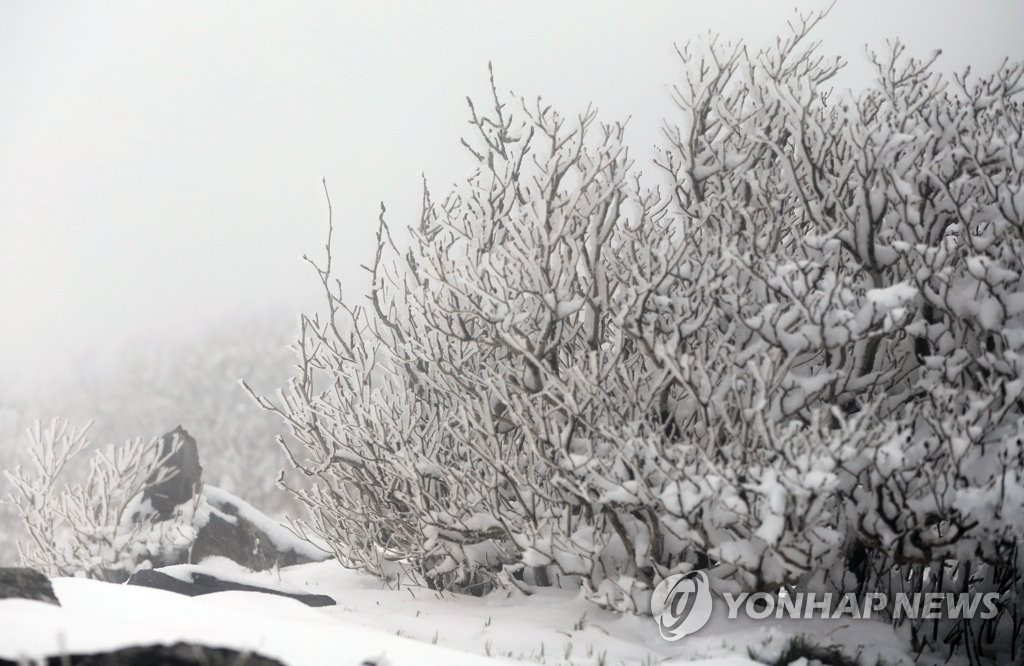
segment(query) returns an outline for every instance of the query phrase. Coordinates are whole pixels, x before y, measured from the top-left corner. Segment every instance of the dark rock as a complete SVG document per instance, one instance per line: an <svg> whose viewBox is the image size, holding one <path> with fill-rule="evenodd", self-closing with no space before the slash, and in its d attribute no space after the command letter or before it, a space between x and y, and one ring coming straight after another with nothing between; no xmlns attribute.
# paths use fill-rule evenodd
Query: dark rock
<svg viewBox="0 0 1024 666"><path fill-rule="evenodd" d="M50 580L44 575L30 568L0 568L0 599L7 598L20 598L40 601L60 605L59 601L55 595Z"/></svg>
<svg viewBox="0 0 1024 666"><path fill-rule="evenodd" d="M276 539L266 532L272 526L277 527L276 522L234 496L221 490L203 485L197 442L183 427L179 426L161 438L161 454L169 457L164 468L170 468L174 474L170 478L149 488L143 493L143 499L149 499L154 511L152 515L136 515L135 520L161 522L173 518L178 507L195 501L197 493L203 493L210 510L203 513L205 521L190 546L159 558L151 558L152 564L157 567L198 562L209 556L223 556L255 571L311 562L316 549L304 548L305 544L276 535ZM175 450L175 442L181 442Z"/></svg>
<svg viewBox="0 0 1024 666"><path fill-rule="evenodd" d="M165 590L188 596L195 596L226 591L246 591L266 593L295 599L308 606L319 607L336 605L336 601L329 596L316 594L296 594L268 588L222 580L211 575L197 572L190 572L191 582L187 582L156 570L142 570L130 577L127 584L148 587Z"/></svg>
<svg viewBox="0 0 1024 666"><path fill-rule="evenodd" d="M125 648L111 652L92 654L61 655L48 657L43 663L49 666L285 666L282 662L255 653L241 652L230 649L209 647L184 643L177 643L173 645L157 645ZM0 666L13 665L20 663L0 659Z"/></svg>
<svg viewBox="0 0 1024 666"><path fill-rule="evenodd" d="M144 493L143 498L150 500L157 514L156 520L162 521L173 517L175 508L192 500L201 487L202 468L200 464L196 441L183 427L179 426L162 437L161 446L161 456L168 456L173 451L176 440L181 442L180 446L168 459L164 467L174 469L173 476L164 481L149 488Z"/></svg>
<svg viewBox="0 0 1024 666"><path fill-rule="evenodd" d="M254 571L260 571L276 567L284 567L313 561L290 548L279 550L272 539L258 526L244 516L240 508L227 493L219 491L205 496L213 510L208 521L199 531L191 549L191 562L199 562L210 556L223 556ZM247 507L247 512L256 511Z"/></svg>
<svg viewBox="0 0 1024 666"><path fill-rule="evenodd" d="M197 596L202 593L197 590L195 585L157 570L149 569L143 569L132 574L125 584L154 588L188 596Z"/></svg>
<svg viewBox="0 0 1024 666"><path fill-rule="evenodd" d="M193 573L193 583L197 586L211 592L228 591L246 591L267 593L292 598L310 607L320 607L336 605L336 601L327 595L315 594L304 594L292 593L256 586L221 580L207 574Z"/></svg>

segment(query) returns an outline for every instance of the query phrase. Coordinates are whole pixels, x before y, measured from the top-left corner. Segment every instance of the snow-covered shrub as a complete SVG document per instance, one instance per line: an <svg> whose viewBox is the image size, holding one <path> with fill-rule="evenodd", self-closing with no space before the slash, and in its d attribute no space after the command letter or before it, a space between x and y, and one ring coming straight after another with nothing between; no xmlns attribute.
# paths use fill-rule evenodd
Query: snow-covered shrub
<svg viewBox="0 0 1024 666"><path fill-rule="evenodd" d="M109 446L94 451L82 481L70 480L71 471L92 443L87 435L89 426L78 428L61 419L54 419L45 429L38 423L29 430L31 470L20 467L5 474L15 489L9 500L16 505L28 537L18 548L23 564L40 570L52 576L79 576L121 582L136 570L149 567L188 547L195 537L192 518L197 506L181 506L170 520L154 520L155 513L149 501L143 498L144 490L169 479L175 471L164 464L181 443L176 439L166 452L159 438L145 444L141 439L130 440L119 446Z"/></svg>
<svg viewBox="0 0 1024 666"><path fill-rule="evenodd" d="M1020 367L1024 298L1021 280L1024 219L1023 65L1007 64L990 76L972 80L966 72L949 80L933 70L934 57L924 62L907 57L896 43L885 56L876 56L876 87L843 99L822 88L834 66L809 51L751 57L740 48L712 46L712 56L681 53L694 72L676 92L685 121L667 133L671 143L660 162L673 177L675 206L681 216L709 220L718 238L727 239L722 259L736 262L735 310L722 313L756 335L751 344L734 346L729 356L758 358L773 381L779 403L762 399L756 411L770 422L813 432L821 408L837 411L833 432L844 419L857 419L856 434L869 435L837 457L819 444L801 449L827 463L816 468L832 475L824 521L806 535L806 483L776 482L800 457L771 455L771 446L752 447L772 458L770 477L742 465L750 456L726 456L747 484L738 520L749 528L708 549L715 562L734 564L748 585L827 584L840 589L1003 592L1003 614L983 628L913 631L918 647L946 642L981 655L994 646L1019 645L1021 622L1019 577L1024 460L1020 443L1022 414ZM798 536L800 558L782 549L778 534ZM742 428L754 428L758 417L736 413ZM729 442L756 442L756 438L731 436ZM824 536L815 556L807 548ZM766 533L777 541L758 542Z"/></svg>
<svg viewBox="0 0 1024 666"><path fill-rule="evenodd" d="M716 40L678 50L686 73L674 92L679 115L666 124L664 144L656 160L662 183L640 174L624 148L622 124L599 124L592 109L571 120L538 102L510 105L495 91L492 111L469 105L477 139L464 142L480 168L439 202L424 191L423 213L407 249L398 250L382 218L368 306L345 301L328 263L316 266L330 305L327 318L305 318L299 348L301 374L264 407L281 414L306 453L291 460L316 483L298 496L313 512L310 528L333 545L341 561L384 575L394 561L408 563L433 586L479 590L489 585L578 579L592 600L609 607L645 612L652 586L670 574L708 567L716 588L774 592L787 586L868 591L907 581L926 591L941 570L964 591L1000 591L1003 614L984 628L986 650L1021 627L1019 567L1024 487L1022 355L1024 351L1024 109L1024 66L1007 64L989 77L945 76L896 45L876 59L875 85L857 94L838 94L828 86L843 63L823 57L807 38L819 15L806 18L770 49L758 52ZM914 627L915 641L966 645L952 633L929 639Z"/></svg>

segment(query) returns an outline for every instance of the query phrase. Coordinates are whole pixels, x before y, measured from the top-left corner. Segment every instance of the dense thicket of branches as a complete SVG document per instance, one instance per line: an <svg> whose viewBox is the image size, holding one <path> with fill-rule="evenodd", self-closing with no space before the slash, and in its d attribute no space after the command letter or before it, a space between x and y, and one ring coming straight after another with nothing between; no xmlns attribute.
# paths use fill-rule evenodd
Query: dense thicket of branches
<svg viewBox="0 0 1024 666"><path fill-rule="evenodd" d="M476 591L492 586L579 582L595 602L620 610L645 611L651 590L664 576L707 567L718 589L778 591L782 587L867 591L897 587L1002 592L1001 615L986 623L910 629L919 649L947 642L972 655L1020 644L1024 385L1024 265L1024 66L1008 63L992 75L946 77L896 44L875 58L876 84L856 94L835 94L829 81L841 66L807 41L815 16L764 52L718 41L678 51L685 70L658 159L660 185L641 177L623 144L623 125L599 123L592 109L570 119L539 103L509 103L495 91L493 109L469 105L476 138L464 142L480 166L465 183L440 201L426 195L407 250L397 251L382 218L368 306L344 300L328 260L317 268L328 298L329 316L305 318L299 348L302 373L274 400L260 399L285 419L304 453L291 460L317 482L299 495L313 513L308 527L332 544L341 562L387 576L398 562L436 587Z"/></svg>

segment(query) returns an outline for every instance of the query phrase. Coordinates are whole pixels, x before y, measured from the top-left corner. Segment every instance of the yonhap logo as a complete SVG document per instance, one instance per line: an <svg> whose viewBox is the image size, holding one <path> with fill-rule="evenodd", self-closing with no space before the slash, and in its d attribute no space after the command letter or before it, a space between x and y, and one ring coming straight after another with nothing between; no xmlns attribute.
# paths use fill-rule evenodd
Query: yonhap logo
<svg viewBox="0 0 1024 666"><path fill-rule="evenodd" d="M665 640L676 641L701 629L710 619L712 608L712 596L708 577L704 571L693 571L688 573L673 575L663 580L654 590L651 600L651 610L658 623L660 633Z"/></svg>
<svg viewBox="0 0 1024 666"><path fill-rule="evenodd" d="M938 592L934 593L896 593L892 599L884 593L801 592L780 590L778 594L763 592L722 593L727 609L721 619L734 620L742 614L753 620L783 619L858 620L915 618L932 619L947 618L952 620L973 618L990 619L998 615L1000 594L994 592L979 594ZM702 570L667 577L654 589L651 599L651 612L658 625L662 638L668 641L677 641L700 630L710 619L713 601L708 574Z"/></svg>

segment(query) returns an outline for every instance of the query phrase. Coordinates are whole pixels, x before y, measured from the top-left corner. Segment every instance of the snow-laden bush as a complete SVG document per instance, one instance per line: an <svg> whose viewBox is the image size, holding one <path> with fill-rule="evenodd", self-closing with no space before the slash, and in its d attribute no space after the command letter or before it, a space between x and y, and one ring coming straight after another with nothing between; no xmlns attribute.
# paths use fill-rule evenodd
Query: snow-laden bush
<svg viewBox="0 0 1024 666"><path fill-rule="evenodd" d="M16 505L28 537L17 545L22 563L53 576L80 576L122 583L135 570L150 567L187 548L195 537L192 518L197 506L179 506L171 520L159 520L148 499L143 498L143 491L171 478L175 470L165 464L181 444L177 437L166 451L160 438L145 443L139 439L94 450L84 474L76 474L72 468L81 463L80 457L93 445L88 436L89 425L78 429L62 419L55 419L45 428L39 423L29 430L31 470L20 467L5 474L15 489L9 500Z"/></svg>
<svg viewBox="0 0 1024 666"><path fill-rule="evenodd" d="M589 597L606 607L645 612L652 587L668 575L708 567L717 589L776 591L783 587L870 591L901 583L1003 593L1002 614L975 634L912 630L923 648L945 642L984 652L1021 628L1019 567L1024 493L1022 448L1024 320L1024 110L1024 66L1008 63L988 77L944 76L897 45L875 59L875 85L857 94L838 94L828 86L843 63L823 57L806 37L821 16L812 16L766 51L714 41L678 50L686 74L673 90L678 111L656 160L663 183L642 176L628 156L622 124L600 124L592 109L571 120L539 102L513 105L496 93L488 113L469 104L477 139L463 142L480 166L465 183L437 202L425 191L422 217L406 250L397 250L382 217L368 306L343 299L330 262L316 266L328 299L328 316L305 318L299 346L301 374L275 399L260 402L284 418L305 455L288 454L317 483L297 495L313 512L308 527L332 544L342 562L384 575L402 561L436 587L476 591L497 584L581 581Z"/></svg>

